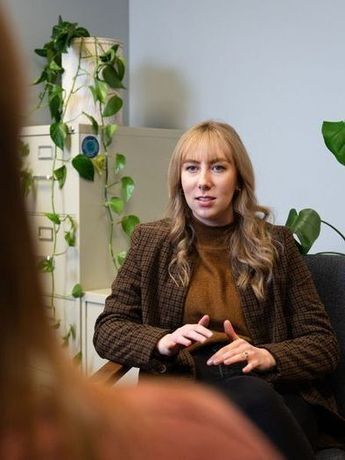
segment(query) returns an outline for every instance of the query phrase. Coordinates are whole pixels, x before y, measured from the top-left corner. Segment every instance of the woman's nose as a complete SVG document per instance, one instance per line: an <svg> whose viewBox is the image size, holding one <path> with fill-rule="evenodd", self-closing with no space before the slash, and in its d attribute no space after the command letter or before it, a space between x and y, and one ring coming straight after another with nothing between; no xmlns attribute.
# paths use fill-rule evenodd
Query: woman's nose
<svg viewBox="0 0 345 460"><path fill-rule="evenodd" d="M211 180L208 171L201 171L198 179L198 187L201 191L205 191L210 189L211 187Z"/></svg>

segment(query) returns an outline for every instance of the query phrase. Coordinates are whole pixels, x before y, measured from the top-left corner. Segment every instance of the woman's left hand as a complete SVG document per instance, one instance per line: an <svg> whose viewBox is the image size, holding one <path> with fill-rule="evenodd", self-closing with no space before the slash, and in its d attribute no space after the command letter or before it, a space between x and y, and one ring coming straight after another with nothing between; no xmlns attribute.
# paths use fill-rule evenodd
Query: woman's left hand
<svg viewBox="0 0 345 460"><path fill-rule="evenodd" d="M247 365L243 369L243 373L248 373L255 369L258 371L266 371L274 367L276 363L275 359L271 353L266 349L262 348L257 348L238 336L235 332L229 320L224 321L224 331L232 342L218 350L215 354L211 356L207 362L208 365L220 365L218 364L230 365L238 362L247 361Z"/></svg>

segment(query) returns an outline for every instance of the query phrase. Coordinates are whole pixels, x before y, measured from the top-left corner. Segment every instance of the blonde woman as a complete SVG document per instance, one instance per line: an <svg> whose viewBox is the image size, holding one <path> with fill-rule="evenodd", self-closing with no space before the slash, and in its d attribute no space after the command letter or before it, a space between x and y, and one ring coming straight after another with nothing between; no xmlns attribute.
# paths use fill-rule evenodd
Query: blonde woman
<svg viewBox="0 0 345 460"><path fill-rule="evenodd" d="M337 411L333 396L323 379L336 368L339 357L336 338L304 262L289 231L284 227L274 226L266 221L270 212L256 202L253 169L244 145L235 130L225 123L206 121L191 128L180 139L172 156L168 174L170 198L169 219L137 226L133 235L131 249L114 283L104 311L97 320L94 339L96 349L102 357L139 368L146 374L183 376L207 383L219 389L264 431L288 459L305 459L314 457L312 450L326 442L325 429L331 434L342 430L343 421Z"/></svg>
<svg viewBox="0 0 345 460"><path fill-rule="evenodd" d="M48 323L35 267L36 263L29 232L19 180L19 163L17 153L22 96L20 72L5 21L0 13L0 68L0 123L1 127L0 146L0 187L2 223L0 232L0 460L132 460L179 459L200 460L247 459L264 460L268 458L279 460L280 456L253 426L231 406L211 392L204 389L173 384L163 385L152 383L137 388L112 390L92 385L80 376L64 356Z"/></svg>

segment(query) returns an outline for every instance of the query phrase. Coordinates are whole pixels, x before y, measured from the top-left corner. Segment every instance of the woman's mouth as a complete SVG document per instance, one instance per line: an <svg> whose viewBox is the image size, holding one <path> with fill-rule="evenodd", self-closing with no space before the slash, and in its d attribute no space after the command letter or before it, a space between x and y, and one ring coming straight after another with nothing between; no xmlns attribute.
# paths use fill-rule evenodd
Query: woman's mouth
<svg viewBox="0 0 345 460"><path fill-rule="evenodd" d="M211 196L200 196L195 198L197 199L195 200L202 202L209 202L215 200L215 197Z"/></svg>
<svg viewBox="0 0 345 460"><path fill-rule="evenodd" d="M216 198L212 196L200 196L195 198L198 203L200 207L210 207L213 205L214 201Z"/></svg>

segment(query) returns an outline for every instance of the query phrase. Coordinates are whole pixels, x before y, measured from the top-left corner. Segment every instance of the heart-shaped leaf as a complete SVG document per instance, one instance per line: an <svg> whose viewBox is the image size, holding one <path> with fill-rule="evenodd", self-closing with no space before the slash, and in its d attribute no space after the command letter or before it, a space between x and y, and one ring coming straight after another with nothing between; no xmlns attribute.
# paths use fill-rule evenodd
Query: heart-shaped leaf
<svg viewBox="0 0 345 460"><path fill-rule="evenodd" d="M92 127L92 129L95 135L98 135L99 127L98 123L94 117L90 115L85 112L81 112L90 120Z"/></svg>
<svg viewBox="0 0 345 460"><path fill-rule="evenodd" d="M130 177L126 176L121 178L121 193L125 202L126 202L130 199L133 194L133 193L135 186L134 180Z"/></svg>
<svg viewBox="0 0 345 460"><path fill-rule="evenodd" d="M111 210L117 214L121 214L123 212L124 206L124 202L121 198L117 197L112 197L109 201L105 203L105 204L111 208Z"/></svg>
<svg viewBox="0 0 345 460"><path fill-rule="evenodd" d="M116 254L116 261L118 265L118 266L122 266L123 263L126 257L127 253L127 251L122 251Z"/></svg>
<svg viewBox="0 0 345 460"><path fill-rule="evenodd" d="M118 112L122 107L123 103L122 99L116 95L115 95L110 98L105 107L103 111L103 116L106 117L112 116Z"/></svg>
<svg viewBox="0 0 345 460"><path fill-rule="evenodd" d="M103 70L102 74L103 78L105 81L110 87L115 89L124 88L124 87L118 74L114 67L110 66L111 65L106 65Z"/></svg>
<svg viewBox="0 0 345 460"><path fill-rule="evenodd" d="M124 216L121 222L122 228L125 233L130 237L136 225L140 223L140 221L138 217L134 215L127 215L129 216Z"/></svg>
<svg viewBox="0 0 345 460"><path fill-rule="evenodd" d="M72 290L72 296L75 298L79 298L83 296L84 294L81 284L77 283L79 284L75 284Z"/></svg>
<svg viewBox="0 0 345 460"><path fill-rule="evenodd" d="M117 153L115 159L115 174L118 174L124 168L126 163L126 159L124 155L119 153Z"/></svg>
<svg viewBox="0 0 345 460"><path fill-rule="evenodd" d="M45 213L44 215L52 222L55 224L60 225L61 221L59 215L55 213Z"/></svg>
<svg viewBox="0 0 345 460"><path fill-rule="evenodd" d="M109 125L105 125L102 131L104 139L104 143L107 148L111 143L112 141L112 139L117 129L117 125L115 124L107 124Z"/></svg>
<svg viewBox="0 0 345 460"><path fill-rule="evenodd" d="M65 165L64 165L59 168L54 170L53 175L54 175L54 179L58 181L59 187L61 189L62 189L65 183L67 173L67 169Z"/></svg>
<svg viewBox="0 0 345 460"><path fill-rule="evenodd" d="M94 167L92 161L87 157L84 155L80 154L73 158L72 163L73 167L77 170L80 176L81 177L89 181L93 181L94 179Z"/></svg>
<svg viewBox="0 0 345 460"><path fill-rule="evenodd" d="M60 121L54 123L50 125L50 136L56 146L63 150L67 136L68 136L68 127L64 122Z"/></svg>

